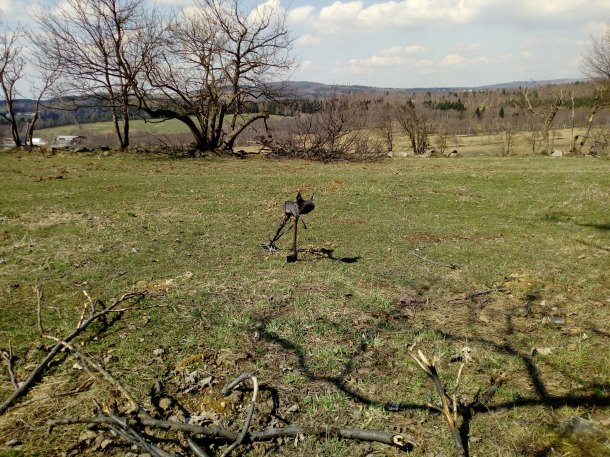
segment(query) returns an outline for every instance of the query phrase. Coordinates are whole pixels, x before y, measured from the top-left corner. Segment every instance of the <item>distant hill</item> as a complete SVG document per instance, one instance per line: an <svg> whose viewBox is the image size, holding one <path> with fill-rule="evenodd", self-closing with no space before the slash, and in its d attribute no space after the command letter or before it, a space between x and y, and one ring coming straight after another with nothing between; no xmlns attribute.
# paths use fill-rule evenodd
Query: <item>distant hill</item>
<svg viewBox="0 0 610 457"><path fill-rule="evenodd" d="M470 87L466 86L446 87L427 87L405 88L391 88L356 85L332 85L314 82L304 81L289 81L283 85L287 90L293 94L295 98L320 98L335 94L341 95L354 94L369 94L391 92L416 93L427 92L445 92L449 91L453 92L471 90L484 90L513 89L521 87L534 87L539 86L569 84L577 82L583 82L583 80L575 78L569 79L559 79L540 81L516 81L482 86Z"/></svg>

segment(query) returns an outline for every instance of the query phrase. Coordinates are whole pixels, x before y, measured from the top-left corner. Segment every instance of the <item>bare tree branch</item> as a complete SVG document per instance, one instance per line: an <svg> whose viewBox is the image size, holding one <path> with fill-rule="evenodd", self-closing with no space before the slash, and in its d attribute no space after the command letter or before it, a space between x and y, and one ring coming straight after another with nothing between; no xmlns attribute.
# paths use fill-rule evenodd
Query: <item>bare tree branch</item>
<svg viewBox="0 0 610 457"><path fill-rule="evenodd" d="M108 307L92 315L78 326L69 334L55 344L47 355L39 365L31 372L29 376L14 393L0 405L0 415L4 414L16 400L26 394L55 357L64 347L64 343L68 343L75 338L84 332L91 324L117 308L123 302L133 299L140 299L147 295L148 291L144 290L142 291L130 292L123 295ZM43 325L39 324L39 330ZM38 309L40 309L40 304L38 304Z"/></svg>

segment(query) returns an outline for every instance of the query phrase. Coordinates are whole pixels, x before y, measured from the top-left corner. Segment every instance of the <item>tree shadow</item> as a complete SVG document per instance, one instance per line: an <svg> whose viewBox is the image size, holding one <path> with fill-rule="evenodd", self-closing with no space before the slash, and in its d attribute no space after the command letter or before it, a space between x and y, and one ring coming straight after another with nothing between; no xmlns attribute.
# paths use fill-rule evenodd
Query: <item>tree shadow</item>
<svg viewBox="0 0 610 457"><path fill-rule="evenodd" d="M581 386L562 395L555 395L550 392L533 355L518 349L508 341L496 342L482 337L478 338L469 336L469 343L478 344L497 354L508 356L520 361L529 384L534 391L534 395L517 397L509 401L480 403L475 395L471 403L458 405L458 411L462 419L458 429L465 449L465 456L469 455L469 438L471 421L476 414L483 414L510 409L540 406L551 409L555 409L565 406L576 408L605 408L610 406L610 383L585 383L573 372L550 365L553 370ZM269 323L278 316L268 316L258 321L258 330L262 340L277 345L296 356L300 372L310 381L326 383L330 385L353 401L367 406L382 408L389 412L408 411L426 411L438 413L436 409L430 407L428 403L406 402L387 403L366 395L346 383L347 376L352 373L356 362L367 350L366 341L360 341L355 349L344 363L341 372L335 376L322 376L315 374L309 365L305 349L297 343L281 336L269 329ZM437 335L441 340L463 342L463 335L453 334L435 326L426 330ZM379 322L369 330L373 332L383 332L400 331L401 322L393 319L393 325L389 326L384 322ZM511 314L507 314L507 336L515 332ZM592 328L602 337L610 337L606 332Z"/></svg>
<svg viewBox="0 0 610 457"><path fill-rule="evenodd" d="M576 225L584 227L588 227L593 228L604 231L610 231L610 223L577 223Z"/></svg>
<svg viewBox="0 0 610 457"><path fill-rule="evenodd" d="M598 249L603 251L610 252L610 248L598 245L594 243L588 241L582 240L576 240L580 243L588 247Z"/></svg>
<svg viewBox="0 0 610 457"><path fill-rule="evenodd" d="M312 256L304 260L314 261L322 259L327 259L343 263L347 263L349 264L358 262L362 257L358 256L334 257L334 249L322 248L303 248L298 250L299 252L309 254Z"/></svg>

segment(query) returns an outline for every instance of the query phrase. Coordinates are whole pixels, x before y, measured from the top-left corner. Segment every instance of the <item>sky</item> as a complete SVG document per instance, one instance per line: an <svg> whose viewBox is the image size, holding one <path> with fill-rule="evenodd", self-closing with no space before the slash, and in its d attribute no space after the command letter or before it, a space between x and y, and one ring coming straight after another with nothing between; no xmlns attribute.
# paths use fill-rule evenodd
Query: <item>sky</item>
<svg viewBox="0 0 610 457"><path fill-rule="evenodd" d="M292 54L298 63L289 79L341 85L360 85L394 88L437 87L471 87L516 81L544 81L556 79L582 77L580 60L589 48L592 36L599 36L610 24L610 0L302 0L265 0L286 14L288 27L294 40ZM34 2L30 0L0 0L0 7L5 24L17 21L27 25L29 20L24 11ZM192 0L155 0L159 7L188 6Z"/></svg>

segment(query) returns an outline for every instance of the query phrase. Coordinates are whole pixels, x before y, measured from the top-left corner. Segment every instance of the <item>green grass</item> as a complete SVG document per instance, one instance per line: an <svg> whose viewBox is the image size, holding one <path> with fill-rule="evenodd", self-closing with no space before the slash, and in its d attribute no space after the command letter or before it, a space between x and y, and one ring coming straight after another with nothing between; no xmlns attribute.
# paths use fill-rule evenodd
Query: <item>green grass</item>
<svg viewBox="0 0 610 457"><path fill-rule="evenodd" d="M197 368L224 381L244 371L254 371L262 382L278 390L281 412L297 423L403 430L416 435L423 446L418 455L450 455L453 443L442 417L424 412L431 384L406 354L410 344L440 359L438 370L451 389L459 366L449 359L467 345L475 362L465 367L460 392L468 399L502 371L509 376L486 412L475 413L470 426L470 455L543 455L544 446L575 452L555 432L557 424L571 414L604 421L610 414L610 213L610 161L599 159L498 158L408 159L372 164L322 164L293 161L206 159L171 159L130 155L53 155L3 153L0 157L0 348L15 347L17 377L22 380L43 356L36 330L36 283L44 290L43 311L47 332L65 336L76 323L85 302L84 292L107 303L133 288L163 289L163 295L147 298L143 311L126 314L96 338L92 331L80 339L86 352L105 364L144 404L155 380L176 391L180 370ZM0 418L0 436L21 438L24 455L53 455L74 444L81 429L67 426L45 436L47 418L92 413L92 399L108 399L112 394L104 383L76 396L17 407ZM299 192L315 194L316 210L305 218L309 228L298 233L301 248L331 248L337 261L302 252L298 263L286 264L289 236L280 239L281 252L265 253L258 246L269 239L281 218L282 203ZM373 450L394 453L383 446L309 438L295 449L293 444L276 447L277 455L360 455ZM77 387L88 377L68 360L55 366L25 400ZM0 399L6 398L12 389L5 369L0 372ZM543 315L565 316L566 325L542 325ZM468 300L463 295L496 287L507 289ZM408 405L399 413L383 411L386 402ZM550 355L531 355L532 347L552 347ZM439 263L459 266L453 270L421 259L413 253ZM407 294L415 300L410 306L399 302ZM260 456L264 449L256 446L246 453ZM297 412L285 413L293 404L300 404ZM532 307L527 317L523 312L529 299ZM152 354L158 347L166 350L161 357ZM195 393L186 402L199 402Z"/></svg>
<svg viewBox="0 0 610 457"><path fill-rule="evenodd" d="M44 129L37 130L35 136L41 137L50 142L55 137L61 135L79 135L87 137L95 135L107 135L111 136L115 135L114 125L110 122L95 122L75 125L68 125ZM146 122L143 120L132 120L130 123L130 130L133 135L149 133L155 135L162 135L178 133L188 133L188 127L183 123L176 120L170 120L163 122Z"/></svg>

